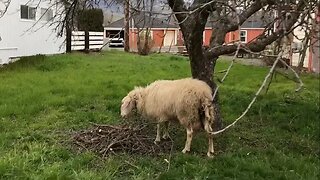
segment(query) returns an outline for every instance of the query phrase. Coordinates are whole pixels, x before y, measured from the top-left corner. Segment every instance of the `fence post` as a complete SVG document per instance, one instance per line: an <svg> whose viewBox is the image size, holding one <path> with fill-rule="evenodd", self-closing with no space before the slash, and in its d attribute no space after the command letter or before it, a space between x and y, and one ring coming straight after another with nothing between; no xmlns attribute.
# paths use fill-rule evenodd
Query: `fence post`
<svg viewBox="0 0 320 180"><path fill-rule="evenodd" d="M87 30L85 30L85 48L84 50L87 54L89 51L89 31Z"/></svg>
<svg viewBox="0 0 320 180"><path fill-rule="evenodd" d="M69 53L71 52L71 40L72 32L71 28L66 28L66 52Z"/></svg>

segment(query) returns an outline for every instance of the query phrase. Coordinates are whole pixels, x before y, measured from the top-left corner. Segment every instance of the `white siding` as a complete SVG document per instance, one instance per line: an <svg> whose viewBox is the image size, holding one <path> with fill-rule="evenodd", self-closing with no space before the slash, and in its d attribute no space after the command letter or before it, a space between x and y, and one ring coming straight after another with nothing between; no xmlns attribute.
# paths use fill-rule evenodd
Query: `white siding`
<svg viewBox="0 0 320 180"><path fill-rule="evenodd" d="M166 31L165 33L164 42L164 46L174 46L176 42L175 41L175 31Z"/></svg>
<svg viewBox="0 0 320 180"><path fill-rule="evenodd" d="M305 33L305 32L301 30L300 29L299 27L294 30L295 37L294 35L293 43L298 44L300 44L301 47L303 43L302 42L303 37L304 39ZM299 53L297 52L292 54L292 64L290 65L294 66L298 66L299 60ZM306 54L304 62L304 67L308 67L309 53L309 47L306 52Z"/></svg>
<svg viewBox="0 0 320 180"><path fill-rule="evenodd" d="M0 64L4 64L9 62L9 58L14 57L35 55L38 54L52 54L61 53L65 52L65 47L63 44L66 37L57 37L56 35L57 33L53 31L53 27L48 27L48 25L44 25L47 21L40 21L34 26L35 22L40 18L41 14L41 8L48 8L50 5L46 2L50 1L42 1L39 5L36 12L36 20L26 20L20 18L20 5L26 5L36 7L39 0L12 0L6 13L0 20ZM52 7L53 13L55 13L55 7L56 6Z"/></svg>

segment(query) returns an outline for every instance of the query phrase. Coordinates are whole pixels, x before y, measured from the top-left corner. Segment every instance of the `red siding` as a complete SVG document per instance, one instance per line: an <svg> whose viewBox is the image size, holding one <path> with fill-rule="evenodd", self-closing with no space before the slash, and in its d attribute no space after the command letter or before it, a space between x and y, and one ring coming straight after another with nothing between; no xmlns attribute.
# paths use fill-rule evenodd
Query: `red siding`
<svg viewBox="0 0 320 180"><path fill-rule="evenodd" d="M163 46L164 34L164 30L151 30L153 31L153 35L154 47L160 47L162 44ZM242 29L247 31L247 42L249 42L254 41L256 37L263 33L263 29ZM234 42L239 40L239 35L238 31L233 31L235 32L230 32L226 34L225 38L225 42L226 44ZM137 36L136 29L133 33L131 29L130 30L130 47L133 48L137 48ZM209 29L206 29L204 32L204 40L203 45L208 46L210 42L210 40L213 30ZM183 39L181 30L179 30L178 35L178 40L177 45L180 46L182 45Z"/></svg>
<svg viewBox="0 0 320 180"><path fill-rule="evenodd" d="M164 36L164 30L152 30L152 34L154 45L153 43L153 47L158 47L163 46ZM137 48L137 38L138 38L137 34L137 30L132 31L131 29L130 32L130 48L134 48L133 49Z"/></svg>
<svg viewBox="0 0 320 180"><path fill-rule="evenodd" d="M163 45L164 37L164 30L153 30L153 35L154 47L161 47Z"/></svg>
<svg viewBox="0 0 320 180"><path fill-rule="evenodd" d="M247 43L248 43L255 40L255 38L262 34L264 31L264 29L248 29L247 32ZM246 30L245 28L244 30Z"/></svg>
<svg viewBox="0 0 320 180"><path fill-rule="evenodd" d="M255 40L256 37L263 33L264 30L262 29L241 29L247 31L247 42L251 42L251 41ZM239 40L239 33L238 31L234 31L226 34L225 39L225 43L227 44L232 43ZM204 45L209 45L210 39L212 32L212 30L206 28L205 33Z"/></svg>
<svg viewBox="0 0 320 180"><path fill-rule="evenodd" d="M232 43L238 40L239 38L238 31L234 31L236 32L230 32L226 34L225 41L226 44Z"/></svg>
<svg viewBox="0 0 320 180"><path fill-rule="evenodd" d="M129 32L130 32L129 41L130 41L129 45L130 43L130 48L136 49L137 47L137 35L136 30L132 31L131 28Z"/></svg>
<svg viewBox="0 0 320 180"><path fill-rule="evenodd" d="M210 29L206 29L204 33L204 37L205 35L204 40L204 44L202 45L208 46L210 42L211 34L212 36L212 30Z"/></svg>

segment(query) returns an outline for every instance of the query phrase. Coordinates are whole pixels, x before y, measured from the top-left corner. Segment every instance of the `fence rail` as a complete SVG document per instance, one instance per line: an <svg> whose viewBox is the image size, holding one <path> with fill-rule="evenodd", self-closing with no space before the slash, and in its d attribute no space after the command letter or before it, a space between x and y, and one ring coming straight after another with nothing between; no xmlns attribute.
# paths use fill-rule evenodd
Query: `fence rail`
<svg viewBox="0 0 320 180"><path fill-rule="evenodd" d="M68 33L67 34L67 42L69 41L71 43L67 43L67 49L72 50L96 50L100 49L103 45L103 40L104 36L103 32L94 32L76 31L72 31Z"/></svg>

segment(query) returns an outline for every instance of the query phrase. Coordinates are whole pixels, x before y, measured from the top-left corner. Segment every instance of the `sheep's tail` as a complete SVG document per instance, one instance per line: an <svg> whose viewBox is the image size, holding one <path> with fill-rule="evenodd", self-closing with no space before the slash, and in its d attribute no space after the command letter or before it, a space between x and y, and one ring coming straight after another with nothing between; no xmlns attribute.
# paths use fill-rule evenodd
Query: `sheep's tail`
<svg viewBox="0 0 320 180"><path fill-rule="evenodd" d="M203 103L202 102L202 106L204 111L204 121L203 123L205 131L209 133L210 135L213 132L213 128L212 128L214 124L214 110L212 100L208 99L205 99Z"/></svg>

